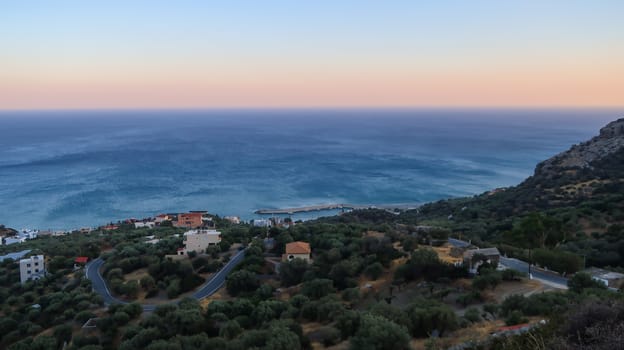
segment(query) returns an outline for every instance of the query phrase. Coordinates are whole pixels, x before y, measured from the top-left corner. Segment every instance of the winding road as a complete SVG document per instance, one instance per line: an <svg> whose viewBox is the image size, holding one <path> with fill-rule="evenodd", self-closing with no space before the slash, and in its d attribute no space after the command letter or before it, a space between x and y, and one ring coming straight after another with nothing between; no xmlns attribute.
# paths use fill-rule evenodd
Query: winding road
<svg viewBox="0 0 624 350"><path fill-rule="evenodd" d="M240 250L208 281L198 288L190 297L199 300L203 299L215 293L224 283L229 272L244 259L245 254L245 250ZM97 258L87 264L85 270L86 276L92 283L93 290L103 297L105 305L118 304L127 304L128 302L115 298L110 292L100 272L100 270L105 261L101 258ZM150 304L142 304L144 311L154 311L158 305Z"/></svg>

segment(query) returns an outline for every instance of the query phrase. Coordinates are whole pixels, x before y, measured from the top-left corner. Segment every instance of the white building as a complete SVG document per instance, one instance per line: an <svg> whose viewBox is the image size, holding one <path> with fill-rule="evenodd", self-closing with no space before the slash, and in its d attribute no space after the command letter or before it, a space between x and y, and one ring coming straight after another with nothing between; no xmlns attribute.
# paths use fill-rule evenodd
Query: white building
<svg viewBox="0 0 624 350"><path fill-rule="evenodd" d="M240 224L240 217L236 216L226 216L223 218L233 224Z"/></svg>
<svg viewBox="0 0 624 350"><path fill-rule="evenodd" d="M203 253L209 246L213 246L218 244L221 240L221 232L215 230L209 229L194 229L184 233L184 241L185 247L178 249L178 255L184 255L188 253L193 251L199 253Z"/></svg>
<svg viewBox="0 0 624 350"><path fill-rule="evenodd" d="M20 280L22 284L29 280L37 280L45 276L46 272L45 267L44 255L36 255L24 259L20 259Z"/></svg>
<svg viewBox="0 0 624 350"><path fill-rule="evenodd" d="M18 232L15 236L10 237L6 237L4 240L4 244L8 245L18 243L22 243L29 239L34 239L38 237L39 230L32 230L22 229L22 230Z"/></svg>
<svg viewBox="0 0 624 350"><path fill-rule="evenodd" d="M152 221L140 222L138 221L134 223L135 228L153 228L156 226L156 222Z"/></svg>
<svg viewBox="0 0 624 350"><path fill-rule="evenodd" d="M4 244L7 245L19 243L22 243L26 241L26 238L17 236L12 236L14 237L8 237L4 238Z"/></svg>
<svg viewBox="0 0 624 350"><path fill-rule="evenodd" d="M271 221L267 219L254 219L253 221L253 225L256 227L270 227L271 225Z"/></svg>

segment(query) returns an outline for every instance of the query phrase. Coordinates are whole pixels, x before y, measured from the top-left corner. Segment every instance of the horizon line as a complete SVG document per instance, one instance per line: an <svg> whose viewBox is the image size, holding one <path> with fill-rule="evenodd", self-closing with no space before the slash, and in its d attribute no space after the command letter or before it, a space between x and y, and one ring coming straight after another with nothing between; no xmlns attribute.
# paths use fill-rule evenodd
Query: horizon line
<svg viewBox="0 0 624 350"><path fill-rule="evenodd" d="M122 111L126 112L141 111L186 111L190 112L197 111L256 111L261 110L284 111L311 110L343 111L354 110L464 110L609 110L624 109L624 105L618 106L614 105L596 106L584 106L567 105L555 106L551 105L519 106L487 106L482 106L296 106L249 106L237 107L233 106L215 107L108 107L82 108L14 108L4 109L0 108L0 113L12 112L103 112Z"/></svg>

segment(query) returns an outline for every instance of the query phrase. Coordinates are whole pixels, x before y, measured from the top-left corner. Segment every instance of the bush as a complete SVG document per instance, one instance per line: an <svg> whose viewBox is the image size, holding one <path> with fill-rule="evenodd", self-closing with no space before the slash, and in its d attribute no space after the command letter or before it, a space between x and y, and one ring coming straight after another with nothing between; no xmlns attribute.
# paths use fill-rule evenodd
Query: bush
<svg viewBox="0 0 624 350"><path fill-rule="evenodd" d="M175 279L171 281L166 290L168 298L172 299L180 295L181 291L179 279Z"/></svg>
<svg viewBox="0 0 624 350"><path fill-rule="evenodd" d="M595 288L604 289L607 287L602 283L593 279L589 274L585 273L576 273L568 282L568 286L570 291L577 293L581 293L584 289L589 288Z"/></svg>
<svg viewBox="0 0 624 350"><path fill-rule="evenodd" d="M248 270L243 270L232 272L227 278L226 287L229 294L233 296L236 296L242 293L252 292L256 290L259 285L259 281L256 275Z"/></svg>
<svg viewBox="0 0 624 350"><path fill-rule="evenodd" d="M375 280L379 278L383 272L383 267L381 263L377 262L374 263L366 267L365 271L364 269L364 274L368 277L373 280Z"/></svg>
<svg viewBox="0 0 624 350"><path fill-rule="evenodd" d="M505 318L505 322L507 326L517 325L520 324L527 323L528 319L524 317L524 316L521 311L517 310L515 310L510 313L508 317Z"/></svg>
<svg viewBox="0 0 624 350"><path fill-rule="evenodd" d="M476 291L472 291L467 293L462 294L457 297L456 302L460 304L465 307L470 304L482 301L482 296L480 292Z"/></svg>
<svg viewBox="0 0 624 350"><path fill-rule="evenodd" d="M472 323L478 322L481 321L481 316L479 311L477 308L471 307L465 311L464 316L466 319Z"/></svg>
<svg viewBox="0 0 624 350"><path fill-rule="evenodd" d="M350 348L355 350L364 349L395 349L400 350L405 349L409 349L409 345L410 337L406 328L399 325L383 317L369 314L366 314L361 317L360 326L352 339Z"/></svg>
<svg viewBox="0 0 624 350"><path fill-rule="evenodd" d="M335 345L340 342L341 338L341 331L336 328L330 326L326 326L318 329L317 335L321 343L326 347Z"/></svg>
<svg viewBox="0 0 624 350"><path fill-rule="evenodd" d="M502 280L507 281L511 281L518 280L522 277L524 277L527 275L523 273L512 269L506 269L501 272Z"/></svg>

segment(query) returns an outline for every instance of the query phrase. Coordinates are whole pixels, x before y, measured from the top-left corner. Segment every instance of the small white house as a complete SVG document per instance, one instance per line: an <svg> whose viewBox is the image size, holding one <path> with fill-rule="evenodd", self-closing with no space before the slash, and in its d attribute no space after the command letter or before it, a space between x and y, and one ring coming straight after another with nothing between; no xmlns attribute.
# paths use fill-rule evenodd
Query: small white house
<svg viewBox="0 0 624 350"><path fill-rule="evenodd" d="M134 223L134 225L136 229L141 228L154 228L156 225L157 224L153 221L148 221L144 222L138 221Z"/></svg>
<svg viewBox="0 0 624 350"><path fill-rule="evenodd" d="M233 224L240 224L240 217L236 216L226 216L223 218Z"/></svg>
<svg viewBox="0 0 624 350"><path fill-rule="evenodd" d="M7 245L19 243L22 243L26 241L26 238L18 236L14 236L12 237L8 237L4 238L4 244Z"/></svg>
<svg viewBox="0 0 624 350"><path fill-rule="evenodd" d="M45 265L45 260L43 255L35 255L28 258L20 259L20 280L22 284L29 280L37 280L45 276L46 272Z"/></svg>

